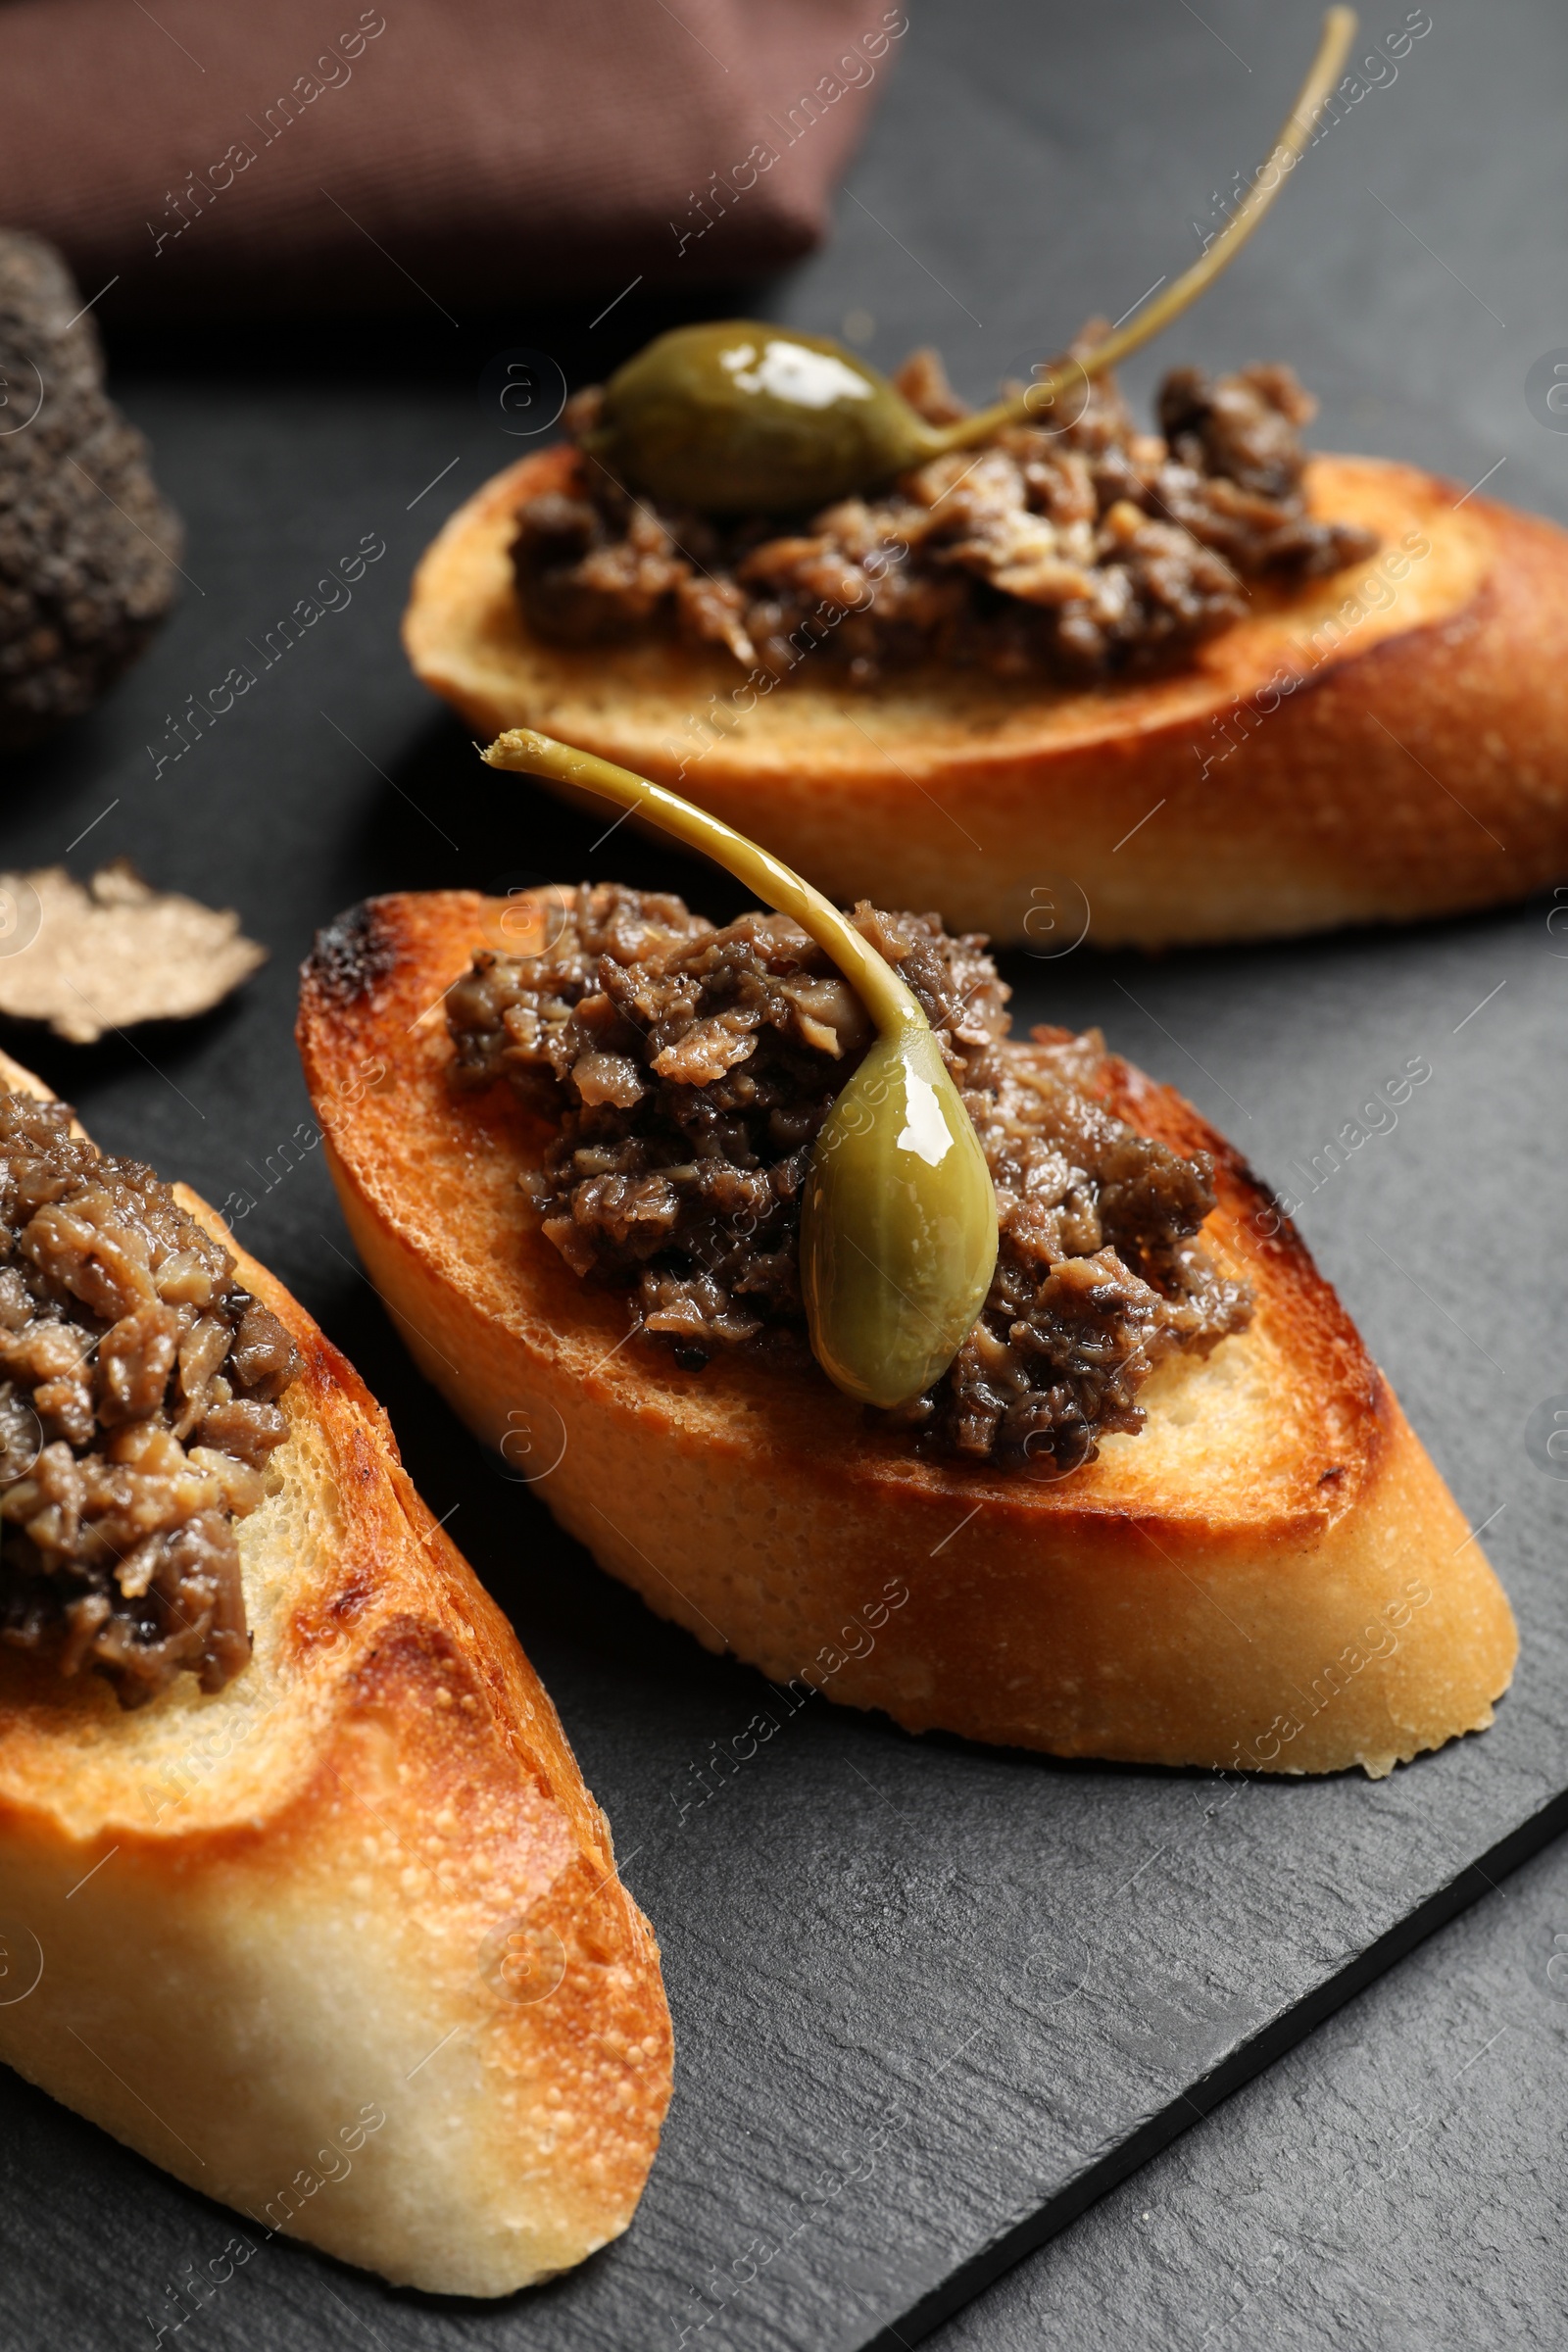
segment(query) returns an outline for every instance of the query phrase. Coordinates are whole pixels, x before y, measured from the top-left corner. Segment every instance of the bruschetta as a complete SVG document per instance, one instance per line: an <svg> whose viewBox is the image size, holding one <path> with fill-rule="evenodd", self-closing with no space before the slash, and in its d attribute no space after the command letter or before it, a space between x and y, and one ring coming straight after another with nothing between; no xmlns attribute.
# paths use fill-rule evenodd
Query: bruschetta
<svg viewBox="0 0 1568 2352"><path fill-rule="evenodd" d="M517 725L541 729L676 787L848 901L868 893L917 906L940 902L951 922L1039 950L1235 941L1453 913L1527 896L1568 872L1568 536L1555 526L1410 466L1369 458L1317 457L1305 471L1309 513L1363 527L1376 552L1285 591L1259 591L1242 616L1165 670L1053 682L929 662L859 685L807 638L778 676L665 634L576 647L548 639L519 606L512 558L519 509L548 493L571 494L578 459L564 447L529 456L489 482L453 516L418 565L403 633L415 671L484 738Z"/></svg>
<svg viewBox="0 0 1568 2352"><path fill-rule="evenodd" d="M626 2228L643 2188L670 2092L671 2036L655 1939L617 1875L608 1829L516 1636L411 1485L383 1411L311 1319L198 1197L123 1160L100 1161L28 1072L0 1059L4 1224L0 1642L0 2059L237 2216L224 2278L279 2231L426 2291L495 2297L574 2264ZM115 1539L116 1512L151 1531L136 1553ZM115 1321L117 1283L146 1300Z"/></svg>
<svg viewBox="0 0 1568 2352"><path fill-rule="evenodd" d="M907 1730L1148 1764L1374 1774L1490 1722L1517 1649L1509 1604L1446 1486L1288 1218L1193 1107L1088 1038L1009 1038L979 941L950 941L930 919L857 916L942 1014L942 990L968 1007L943 1035L985 1061L1007 1121L1030 1091L1046 1099L1064 1156L1054 1174L1047 1135L1012 1184L998 1281L1021 1279L1037 1243L1036 1291L994 1292L977 1353L913 1417L870 1413L834 1388L791 1334L789 1156L812 1125L797 1101L759 1093L778 1070L823 1090L857 1046L854 1009L778 918L748 917L710 938L679 904L597 887L492 900L457 891L379 898L324 932L303 977L299 1037L312 1098L328 1107L367 1065L386 1076L328 1129L329 1161L355 1244L417 1363L484 1442L527 1458L537 1494L597 1560L711 1649L733 1651L782 1687L883 1711ZM658 1080L722 1164L685 1164L671 1135L639 1161L613 1141ZM751 1102L777 1123L761 1155L722 1142L743 1098L701 1099L722 1073L758 1072ZM665 952L683 987L728 974L730 1016L688 992L684 1026L644 985ZM680 1221L697 1198L734 1221L726 1233ZM761 1218L757 1256L737 1260L728 1245ZM568 1033L569 1086L544 1065Z"/></svg>

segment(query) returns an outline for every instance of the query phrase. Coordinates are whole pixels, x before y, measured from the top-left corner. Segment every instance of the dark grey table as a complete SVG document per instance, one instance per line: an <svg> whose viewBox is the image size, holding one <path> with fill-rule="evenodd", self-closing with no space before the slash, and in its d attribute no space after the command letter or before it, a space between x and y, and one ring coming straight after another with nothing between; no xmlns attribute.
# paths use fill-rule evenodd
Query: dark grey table
<svg viewBox="0 0 1568 2352"><path fill-rule="evenodd" d="M1262 2344L1277 2352L1471 2352L1560 2343L1568 2277L1562 2228L1568 2078L1568 1852L1559 1844L1524 1867L1070 2227L926 2340L946 2352L1035 2352L1044 2344L1085 2352L1232 2352Z"/></svg>
<svg viewBox="0 0 1568 2352"><path fill-rule="evenodd" d="M590 830L545 802L496 798L464 738L407 678L394 636L410 564L443 512L514 452L475 389L491 356L520 342L554 351L576 380L605 368L665 313L636 293L594 328L611 287L573 309L521 306L504 319L117 341L118 382L190 525L185 602L150 660L94 717L14 774L0 826L6 863L131 852L155 880L237 906L273 959L239 1002L185 1031L150 1031L86 1053L7 1037L80 1105L96 1135L225 1198L254 1196L244 1235L316 1311L386 1401L415 1476L507 1607L549 1684L664 1947L681 2065L666 2142L633 2231L569 2280L497 2309L396 2295L305 2250L274 2244L185 2324L193 2340L239 2347L845 2347L915 2335L1042 2235L1062 2234L950 2327L978 2343L1549 2341L1560 2295L1554 2203L1562 2040L1553 1957L1568 1912L1549 1859L1403 1957L1562 1826L1568 1786L1568 1491L1529 1451L1531 1413L1568 1385L1562 1338L1562 1006L1568 970L1544 902L1415 933L1164 959L1009 960L1022 1017L1094 1021L1230 1130L1276 1183L1335 1130L1361 1088L1421 1051L1435 1073L1402 1120L1307 1200L1301 1221L1505 1577L1527 1641L1519 1681L1494 1731L1388 1781L1217 1787L1202 1777L1057 1767L816 1707L707 1807L681 1810L694 1767L754 1712L756 1679L655 1622L500 1478L413 1375L349 1252L317 1152L285 1150L309 1116L289 1043L294 966L315 926L368 890L595 872ZM860 337L884 361L929 339L975 395L1099 310L1116 316L1198 247L1193 223L1265 146L1316 34L1314 8L936 6L927 0L842 205L834 249L770 297L787 318ZM1167 361L1290 357L1324 399L1320 440L1412 457L1562 515L1567 444L1525 408L1529 367L1568 339L1557 254L1567 37L1545 6L1439 12L1392 80L1350 109L1204 314L1129 372L1137 393ZM11 2078L0 2079L0 2345L148 2342L169 2286L223 2243L225 2217ZM181 761L156 766L169 721L368 534L387 553ZM616 865L718 911L734 902L716 878L629 843Z"/></svg>

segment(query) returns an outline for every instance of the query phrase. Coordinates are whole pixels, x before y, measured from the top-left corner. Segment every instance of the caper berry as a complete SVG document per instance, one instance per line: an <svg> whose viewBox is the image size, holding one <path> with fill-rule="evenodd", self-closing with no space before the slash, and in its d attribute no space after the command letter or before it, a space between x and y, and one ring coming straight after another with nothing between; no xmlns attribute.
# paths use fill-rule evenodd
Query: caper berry
<svg viewBox="0 0 1568 2352"><path fill-rule="evenodd" d="M818 1362L840 1389L859 1401L889 1407L913 1400L941 1376L975 1323L990 1285L998 1251L997 1202L983 1150L920 1006L895 970L829 901L765 850L665 788L526 728L501 735L482 755L489 765L547 776L608 797L706 853L809 933L857 989L879 1034L836 1101L817 1138L803 1199L800 1265L810 1341Z"/></svg>
<svg viewBox="0 0 1568 2352"><path fill-rule="evenodd" d="M619 369L605 387L600 418L584 439L584 448L615 477L659 500L714 513L776 513L816 508L921 462L944 443L882 375L830 339L755 321L735 320L679 327L661 336Z"/></svg>
<svg viewBox="0 0 1568 2352"><path fill-rule="evenodd" d="M1352 10L1335 5L1326 12L1319 51L1274 147L1226 225L1195 264L1080 358L1055 365L1043 380L943 429L928 425L887 380L833 340L752 320L694 325L666 332L621 368L605 387L600 421L584 438L583 447L617 478L659 500L715 514L806 512L876 485L935 455L976 445L1008 423L1038 421L1066 386L1104 372L1175 318L1220 273L1260 220L1304 148L1326 95L1337 81L1357 24Z"/></svg>
<svg viewBox="0 0 1568 2352"><path fill-rule="evenodd" d="M996 1198L984 1152L929 1028L921 1022L880 1036L837 1099L817 1141L802 1200L801 1276L813 1353L839 1388L864 1403L888 1408L920 1396L946 1370L981 1313L999 1253Z"/></svg>

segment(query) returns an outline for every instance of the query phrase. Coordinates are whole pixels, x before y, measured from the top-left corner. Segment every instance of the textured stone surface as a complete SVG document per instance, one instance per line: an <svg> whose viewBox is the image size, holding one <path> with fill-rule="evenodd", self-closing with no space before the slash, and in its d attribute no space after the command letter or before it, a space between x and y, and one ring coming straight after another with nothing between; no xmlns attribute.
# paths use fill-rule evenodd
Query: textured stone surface
<svg viewBox="0 0 1568 2352"><path fill-rule="evenodd" d="M556 1537L540 1498L493 1471L418 1383L346 1249L291 1052L292 967L318 924L368 890L619 872L725 911L735 894L624 832L596 854L597 827L488 772L405 675L394 634L411 563L446 509L516 450L473 396L490 356L552 325L448 328L383 352L214 356L182 375L153 350L118 384L191 524L192 597L114 706L25 764L0 826L0 863L48 864L94 820L93 857L128 851L164 884L237 908L273 955L239 1003L148 1047L33 1048L107 1148L136 1151L243 1211L240 1232L325 1322L389 1406L416 1478L508 1608L552 1690L664 1950L680 2054L669 2134L632 2233L571 2279L499 2309L403 2297L298 2248L266 2244L187 2326L187 2341L245 2348L718 2347L811 2352L862 2344L1074 2212L1413 1939L1425 1907L1464 1901L1547 1829L1568 1778L1568 1492L1528 1450L1531 1414L1567 1386L1560 1056L1568 954L1543 903L1455 925L1228 955L1011 963L1023 1017L1092 1021L1231 1131L1270 1180L1306 1194L1301 1222L1497 1564L1522 1618L1524 1662L1494 1731L1386 1781L1235 1787L916 1741L816 1703L704 1802L696 1773L755 1711L756 1678L698 1652ZM965 2323L969 2340L1200 2344L1212 2324L1245 2340L1402 2344L1398 2320L1356 2310L1347 2233L1364 2228L1374 2287L1408 2259L1440 2315L1494 2262L1470 2341L1512 2340L1515 2314L1549 2308L1551 2243L1533 2228L1528 2187L1561 2172L1554 2009L1458 2074L1497 2022L1449 1931L1250 2095L1287 2101L1194 2206L1113 2197ZM838 248L788 289L788 315L823 327L869 311L876 358L936 335L974 393L1098 306L1115 315L1197 246L1187 220L1266 143L1315 31L1315 9L1203 8L1239 60L1163 5L1052 21L1001 0L962 10L931 0L854 183ZM1554 124L1564 36L1520 4L1443 13L1390 88L1366 96L1205 313L1149 363L1289 356L1326 397L1320 443L1381 448L1446 466L1563 514L1562 442L1524 407L1526 368L1565 334L1545 271L1562 207ZM0 2085L0 2339L47 2347L150 2342L182 2269L222 2255L230 2220L9 2077ZM1434 1071L1387 1132L1319 1183L1298 1175L1383 1078L1419 1054ZM1446 2206L1449 2149L1469 2131L1518 2162ZM182 750L167 721L241 662L255 682ZM1510 324L1506 331L1364 193L1370 183ZM1152 2176L1252 2129L1238 2101ZM1269 2247L1289 2223L1304 2248L1271 2283ZM318 612L288 646L268 634L302 599ZM1376 2177L1425 2109L1395 2191ZM1304 2232L1350 2181L1321 2253ZM577 374L597 338L557 345Z"/></svg>
<svg viewBox="0 0 1568 2352"><path fill-rule="evenodd" d="M941 2352L1035 2352L1042 2343L1071 2344L1077 2352L1222 2352L1258 2343L1285 2352L1377 2345L1381 2352L1455 2352L1558 2341L1568 2271L1561 2236L1564 2092L1568 2089L1568 1848L1560 1843L1526 1866L1045 2248L925 2340Z"/></svg>

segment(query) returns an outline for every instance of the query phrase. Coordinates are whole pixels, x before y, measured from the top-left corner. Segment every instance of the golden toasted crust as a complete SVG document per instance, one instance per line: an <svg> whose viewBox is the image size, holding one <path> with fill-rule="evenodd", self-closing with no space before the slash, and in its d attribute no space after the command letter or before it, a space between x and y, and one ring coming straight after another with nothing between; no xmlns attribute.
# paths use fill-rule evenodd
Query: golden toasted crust
<svg viewBox="0 0 1568 2352"><path fill-rule="evenodd" d="M918 1458L814 1374L791 1378L733 1358L688 1374L661 1350L625 1344L625 1300L577 1281L543 1236L515 1180L549 1138L503 1087L464 1098L451 1091L442 996L478 947L509 948L507 903L446 892L379 899L327 938L304 977L299 1041L343 1205L366 1264L423 1370L478 1434L529 1470L561 1522L661 1612L786 1684L798 1678L906 1725L1052 1750L1150 1762L1322 1771L1358 1763L1373 1773L1489 1721L1517 1650L1509 1606L1457 1509L1331 1290L1235 1154L1179 1097L1115 1063L1108 1104L1144 1131L1214 1154L1218 1204L1203 1233L1212 1254L1254 1286L1256 1319L1203 1363L1172 1362L1149 1386L1147 1431L1105 1441L1098 1461L1058 1485Z"/></svg>
<svg viewBox="0 0 1568 2352"><path fill-rule="evenodd" d="M305 1362L283 1400L292 1431L275 1458L284 1489L238 1528L255 1659L221 1693L204 1697L188 1675L143 1711L122 1713L102 1679L64 1684L25 1655L0 1649L0 1906L11 1984L40 1959L36 1987L0 2005L0 2057L190 2184L249 2215L248 2242L282 2228L396 2281L437 2291L494 2296L575 2263L627 2226L646 2178L670 2091L670 2030L652 1932L616 1877L607 1824L582 1781L551 1702L503 1617L414 1490L381 1408L313 1322L196 1196L176 1186L180 1202L232 1250L242 1281L283 1319ZM0 1085L48 1091L1 1059Z"/></svg>
<svg viewBox="0 0 1568 2352"><path fill-rule="evenodd" d="M509 552L517 503L569 474L571 452L556 448L523 460L486 484L446 525L417 567L403 634L416 672L486 737L517 724L540 728L678 788L782 856L839 899L943 909L951 925L1054 951L1078 939L1148 946L1281 935L1369 919L1408 919L1519 898L1568 872L1568 533L1413 468L1374 459L1321 457L1307 473L1313 512L1370 527L1381 543L1372 561L1285 596L1258 589L1253 612L1170 676L1058 690L933 668L857 692L827 662L807 658L789 682L758 698L731 661L664 641L580 651L548 646L527 630L513 593Z"/></svg>

